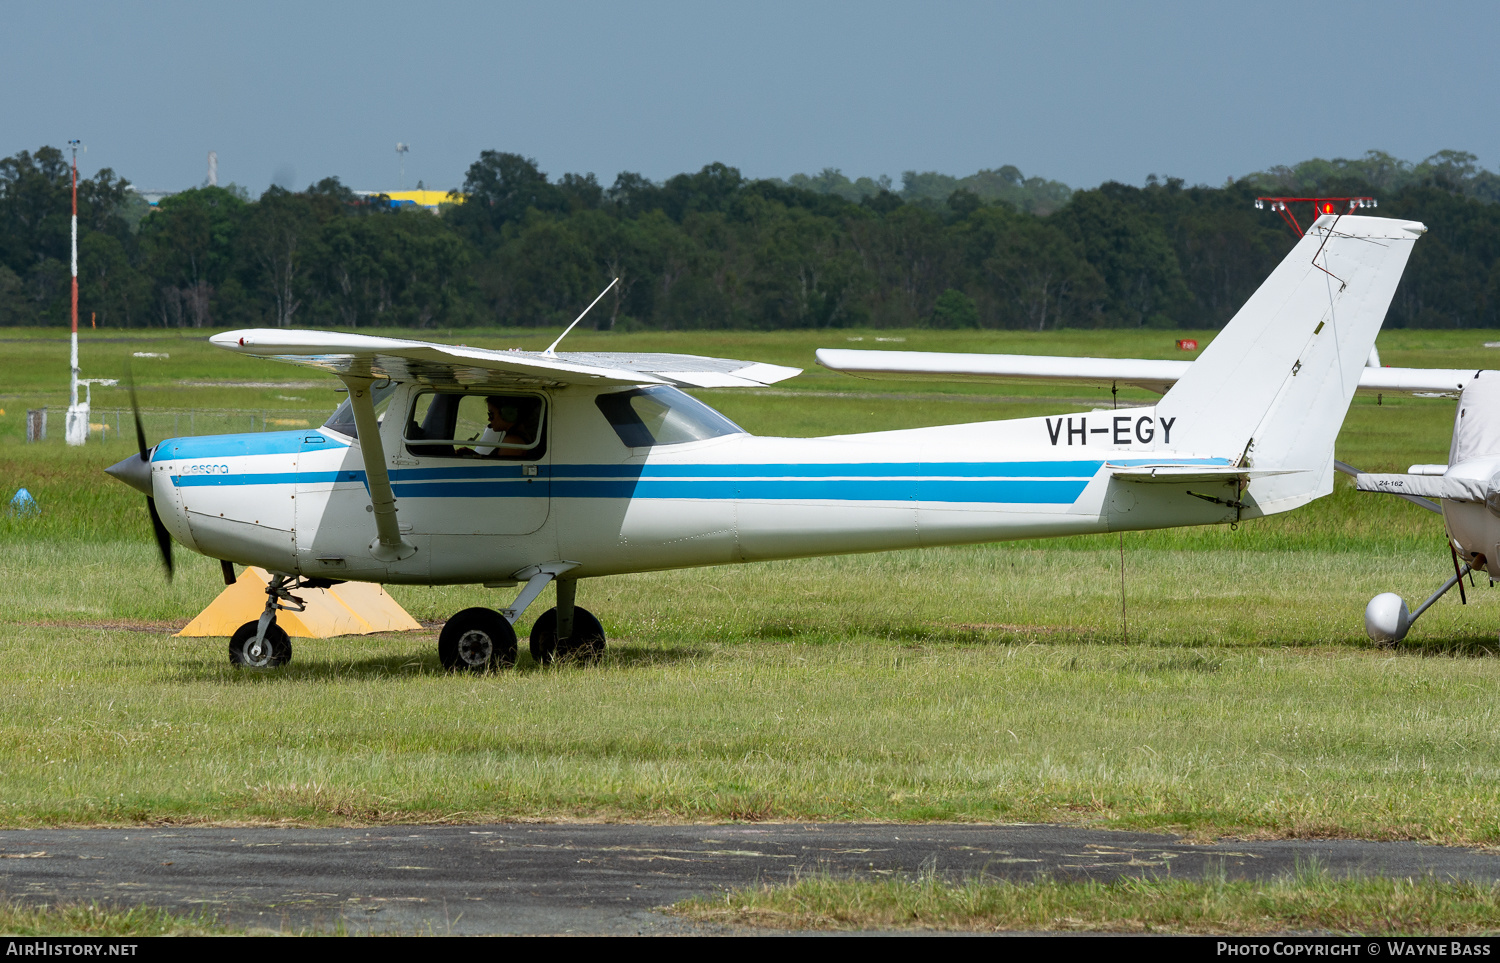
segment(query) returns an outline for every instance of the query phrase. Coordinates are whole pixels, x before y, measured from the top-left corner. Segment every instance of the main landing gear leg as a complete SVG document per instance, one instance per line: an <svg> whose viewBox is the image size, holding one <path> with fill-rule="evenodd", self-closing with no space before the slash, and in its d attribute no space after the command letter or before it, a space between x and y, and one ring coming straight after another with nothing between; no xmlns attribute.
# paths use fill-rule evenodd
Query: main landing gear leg
<svg viewBox="0 0 1500 963"><path fill-rule="evenodd" d="M556 636L561 639L570 639L573 633L576 608L575 604L577 579L565 579L557 581L556 592Z"/></svg>
<svg viewBox="0 0 1500 963"><path fill-rule="evenodd" d="M292 650L287 633L276 624L276 610L305 611L305 605L302 599L291 594L287 587L290 576L275 574L266 589L267 601L259 620L245 623L234 633L229 645L230 662L235 665L262 668L274 668L285 664L291 660Z"/></svg>
<svg viewBox="0 0 1500 963"><path fill-rule="evenodd" d="M606 644L605 634L601 624L591 613L575 604L577 579L558 579L557 584L557 606L540 615L533 626L530 637L530 650L534 661L543 665L566 661L593 663L602 657Z"/></svg>
<svg viewBox="0 0 1500 963"><path fill-rule="evenodd" d="M439 636L439 655L442 665L449 670L478 672L512 667L515 663L518 649L518 641L513 625L545 587L562 573L577 567L575 562L558 561L527 568L515 574L515 578L525 583L512 605L498 612L488 608L478 607L462 610L447 621Z"/></svg>

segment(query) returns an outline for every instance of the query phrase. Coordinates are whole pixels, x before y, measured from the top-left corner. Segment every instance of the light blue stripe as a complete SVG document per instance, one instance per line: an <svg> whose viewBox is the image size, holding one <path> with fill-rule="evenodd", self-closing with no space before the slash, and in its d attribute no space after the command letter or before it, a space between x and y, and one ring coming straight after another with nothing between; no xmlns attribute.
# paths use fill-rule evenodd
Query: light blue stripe
<svg viewBox="0 0 1500 963"><path fill-rule="evenodd" d="M300 472L235 474L217 475L171 475L174 484L180 488L268 485L294 485L298 483L309 484L341 482L365 482L364 471L341 470L333 472Z"/></svg>
<svg viewBox="0 0 1500 963"><path fill-rule="evenodd" d="M191 436L164 440L157 448L152 458L152 462L182 459L208 459L255 455L299 453L303 448L304 438L316 435L324 440L314 447L321 449L346 448L348 444L320 435L310 428L296 431L261 432L223 435Z"/></svg>

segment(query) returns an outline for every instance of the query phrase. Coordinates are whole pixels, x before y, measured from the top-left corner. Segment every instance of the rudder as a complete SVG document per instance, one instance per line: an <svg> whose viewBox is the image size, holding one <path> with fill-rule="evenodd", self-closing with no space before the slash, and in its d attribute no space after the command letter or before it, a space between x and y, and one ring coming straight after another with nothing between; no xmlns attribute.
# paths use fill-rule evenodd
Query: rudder
<svg viewBox="0 0 1500 963"><path fill-rule="evenodd" d="M1173 449L1240 459L1246 467L1295 470L1294 474L1258 479L1253 486L1256 504L1265 513L1286 510L1331 490L1333 445L1415 241L1427 229L1418 222L1371 217L1323 215L1156 406L1160 418L1175 418Z"/></svg>

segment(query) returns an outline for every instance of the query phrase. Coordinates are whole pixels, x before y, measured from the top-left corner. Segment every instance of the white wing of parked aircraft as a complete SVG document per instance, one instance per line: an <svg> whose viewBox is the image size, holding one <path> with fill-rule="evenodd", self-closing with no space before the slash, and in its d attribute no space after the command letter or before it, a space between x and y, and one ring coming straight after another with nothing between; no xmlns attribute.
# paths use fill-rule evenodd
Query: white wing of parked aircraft
<svg viewBox="0 0 1500 963"><path fill-rule="evenodd" d="M879 380L919 380L957 382L1002 383L1048 382L1108 388L1134 386L1164 394L1188 369L1192 360L1117 359L1057 356L870 350L823 348L816 351L817 362L824 367L857 377ZM1478 373L1473 369L1428 369L1366 366L1360 372L1358 389L1379 392L1432 392L1457 394Z"/></svg>

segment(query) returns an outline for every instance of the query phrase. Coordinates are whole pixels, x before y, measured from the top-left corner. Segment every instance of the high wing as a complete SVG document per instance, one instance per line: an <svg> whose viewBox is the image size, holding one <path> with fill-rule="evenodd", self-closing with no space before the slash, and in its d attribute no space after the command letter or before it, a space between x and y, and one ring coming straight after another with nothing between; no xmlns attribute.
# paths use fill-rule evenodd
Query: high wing
<svg viewBox="0 0 1500 963"><path fill-rule="evenodd" d="M819 364L832 370L867 379L1019 383L1040 381L1101 387L1134 386L1164 393L1185 373L1192 361L1089 358L1081 357L868 350L824 348L815 353ZM1380 367L1365 367L1360 371L1360 391L1421 391L1457 393L1479 373L1475 370Z"/></svg>
<svg viewBox="0 0 1500 963"><path fill-rule="evenodd" d="M662 353L568 352L553 354L515 350L497 350L328 331L268 329L242 329L211 336L212 344L240 353L321 369L337 376L470 388L555 387L573 384L612 385L668 384L684 387L759 387L785 380L802 372L797 368L735 360Z"/></svg>

